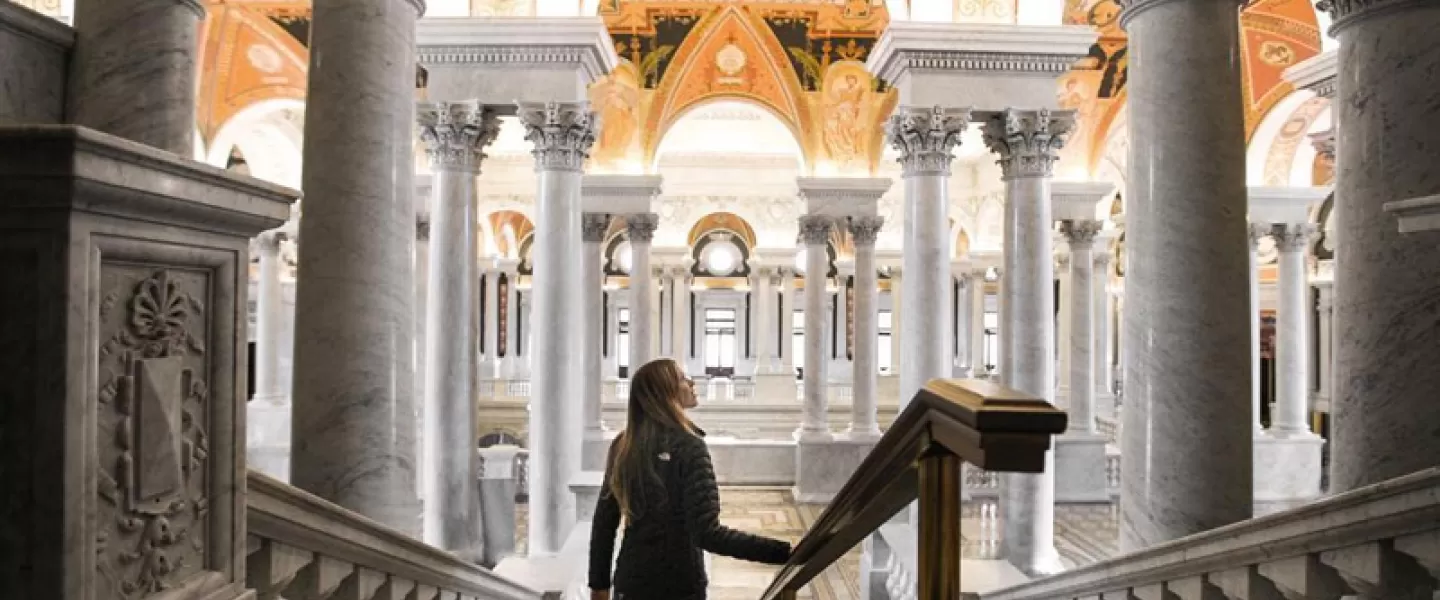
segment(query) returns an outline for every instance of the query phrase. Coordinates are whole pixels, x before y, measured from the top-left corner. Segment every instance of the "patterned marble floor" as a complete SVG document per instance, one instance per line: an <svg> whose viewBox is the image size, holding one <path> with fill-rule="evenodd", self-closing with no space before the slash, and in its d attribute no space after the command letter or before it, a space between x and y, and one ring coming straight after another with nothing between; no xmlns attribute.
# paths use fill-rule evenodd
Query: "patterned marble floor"
<svg viewBox="0 0 1440 600"><path fill-rule="evenodd" d="M796 503L788 488L747 487L721 488L722 523L740 530L796 542L819 517L825 505ZM1056 545L1067 568L1083 565L1113 556L1116 551L1117 531L1115 506L1110 504L1060 505L1056 508ZM753 600L759 597L774 576L777 568L717 556L712 558L710 600ZM993 558L998 547L995 536L1000 529L993 502L972 502L965 505L962 524L966 558ZM805 600L854 600L859 598L859 548L848 553L798 596ZM517 552L524 553L526 542L526 507L522 505L517 508Z"/></svg>

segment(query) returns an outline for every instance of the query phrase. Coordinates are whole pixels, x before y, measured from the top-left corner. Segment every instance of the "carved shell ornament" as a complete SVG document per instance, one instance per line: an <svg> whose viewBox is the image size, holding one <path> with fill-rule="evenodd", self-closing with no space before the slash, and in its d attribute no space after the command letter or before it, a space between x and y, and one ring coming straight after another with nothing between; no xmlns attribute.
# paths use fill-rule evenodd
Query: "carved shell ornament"
<svg viewBox="0 0 1440 600"><path fill-rule="evenodd" d="M101 500L96 516L97 571L109 592L96 597L138 598L174 587L205 568L205 536L208 501L206 490L209 442L205 426L209 393L204 377L204 306L172 272L142 270L119 285L101 301L99 315L102 331L112 332L99 348L100 385L96 395L98 446L97 490ZM138 271L113 266L112 270L128 275Z"/></svg>

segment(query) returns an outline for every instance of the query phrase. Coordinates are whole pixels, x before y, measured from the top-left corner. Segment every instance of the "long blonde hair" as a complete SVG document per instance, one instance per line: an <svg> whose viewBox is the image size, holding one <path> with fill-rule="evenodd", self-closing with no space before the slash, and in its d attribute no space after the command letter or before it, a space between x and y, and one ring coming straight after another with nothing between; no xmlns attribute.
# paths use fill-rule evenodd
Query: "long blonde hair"
<svg viewBox="0 0 1440 600"><path fill-rule="evenodd" d="M610 453L610 475L606 486L619 505L623 517L628 523L640 517L653 505L665 502L664 487L653 461L662 451L665 438L673 434L698 435L697 429L684 413L680 401L686 382L685 373L674 359L663 358L651 361L640 367L631 378L626 429L615 438Z"/></svg>

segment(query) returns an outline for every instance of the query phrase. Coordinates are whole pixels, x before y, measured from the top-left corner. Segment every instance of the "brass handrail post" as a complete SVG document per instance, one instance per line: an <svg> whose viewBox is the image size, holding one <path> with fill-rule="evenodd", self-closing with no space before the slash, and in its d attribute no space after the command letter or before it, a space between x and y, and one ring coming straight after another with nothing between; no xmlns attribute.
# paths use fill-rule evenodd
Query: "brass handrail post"
<svg viewBox="0 0 1440 600"><path fill-rule="evenodd" d="M961 534L961 458L950 451L938 445L920 459L918 501L919 505L918 550L918 600L960 600L960 577L962 541Z"/></svg>

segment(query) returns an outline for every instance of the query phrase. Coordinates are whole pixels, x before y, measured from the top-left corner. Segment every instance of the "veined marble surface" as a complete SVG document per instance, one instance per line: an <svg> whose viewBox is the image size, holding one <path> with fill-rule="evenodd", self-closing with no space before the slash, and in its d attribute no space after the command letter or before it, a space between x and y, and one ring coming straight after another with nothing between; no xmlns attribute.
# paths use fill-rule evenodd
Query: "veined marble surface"
<svg viewBox="0 0 1440 600"><path fill-rule="evenodd" d="M14 2L0 2L0 55L6 59L5 69L0 72L0 125L23 123L60 123L63 119L68 52L74 47L74 31L55 20L30 10Z"/></svg>

